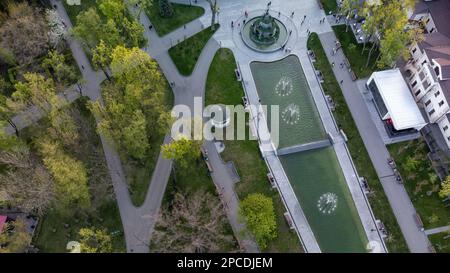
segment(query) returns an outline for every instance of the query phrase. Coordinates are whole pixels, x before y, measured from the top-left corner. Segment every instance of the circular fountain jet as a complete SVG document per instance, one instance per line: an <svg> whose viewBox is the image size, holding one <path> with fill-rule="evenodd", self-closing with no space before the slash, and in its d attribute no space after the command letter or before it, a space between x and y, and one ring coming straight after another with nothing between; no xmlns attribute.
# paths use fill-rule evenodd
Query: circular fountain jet
<svg viewBox="0 0 450 273"><path fill-rule="evenodd" d="M272 17L269 12L268 8L263 15L255 17L249 20L243 27L241 32L242 38L245 44L249 47L257 51L262 52L272 52L280 49L287 40L288 36L287 30L284 24L279 20Z"/></svg>
<svg viewBox="0 0 450 273"><path fill-rule="evenodd" d="M319 198L317 202L317 206L320 212L324 214L330 214L335 211L337 207L338 197L335 193L328 192L323 194L319 197Z"/></svg>
<svg viewBox="0 0 450 273"><path fill-rule="evenodd" d="M277 95L282 97L287 96L291 94L293 90L293 86L292 81L289 77L285 76L282 76L278 82L275 87L275 92Z"/></svg>
<svg viewBox="0 0 450 273"><path fill-rule="evenodd" d="M299 122L300 118L300 109L298 105L293 103L291 103L282 111L281 116L284 122L289 125L293 125Z"/></svg>

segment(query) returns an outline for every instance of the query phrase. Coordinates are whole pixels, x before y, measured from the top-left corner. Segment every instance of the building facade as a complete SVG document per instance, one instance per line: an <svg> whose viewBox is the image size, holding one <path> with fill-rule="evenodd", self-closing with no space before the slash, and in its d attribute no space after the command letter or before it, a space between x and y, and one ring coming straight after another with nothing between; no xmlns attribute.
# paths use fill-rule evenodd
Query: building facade
<svg viewBox="0 0 450 273"><path fill-rule="evenodd" d="M412 94L416 102L421 109L428 120L429 124L424 131L431 137L434 142L436 149L439 149L450 157L450 1L446 0L436 0L434 1L419 1L416 6L415 11L411 14L410 19L412 23L420 23L424 29L424 37L423 41L411 45L410 49L411 57L406 63L403 68L403 74L410 88Z"/></svg>

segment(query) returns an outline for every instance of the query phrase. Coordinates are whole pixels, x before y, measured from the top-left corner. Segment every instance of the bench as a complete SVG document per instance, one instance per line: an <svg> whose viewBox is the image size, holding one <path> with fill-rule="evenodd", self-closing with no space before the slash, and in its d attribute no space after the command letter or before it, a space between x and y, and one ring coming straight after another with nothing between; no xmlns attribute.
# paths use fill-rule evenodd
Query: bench
<svg viewBox="0 0 450 273"><path fill-rule="evenodd" d="M235 69L235 74L238 81L241 81L242 79L240 73L238 69Z"/></svg>
<svg viewBox="0 0 450 273"><path fill-rule="evenodd" d="M424 229L423 227L423 223L420 217L416 212L413 216L414 219L418 228L422 230Z"/></svg>
<svg viewBox="0 0 450 273"><path fill-rule="evenodd" d="M285 212L284 215L286 221L290 229L294 229L294 228L291 216L290 215L288 212Z"/></svg>
<svg viewBox="0 0 450 273"><path fill-rule="evenodd" d="M357 78L353 70L349 70L350 74L351 77L354 82Z"/></svg>
<svg viewBox="0 0 450 273"><path fill-rule="evenodd" d="M209 172L212 173L213 171L213 169L211 163L209 161L208 153L206 149L203 147L201 147L201 152L204 160Z"/></svg>
<svg viewBox="0 0 450 273"><path fill-rule="evenodd" d="M271 172L267 173L267 176L268 180L270 183L272 187L272 188L276 188L276 185L275 180L271 173L269 173Z"/></svg>

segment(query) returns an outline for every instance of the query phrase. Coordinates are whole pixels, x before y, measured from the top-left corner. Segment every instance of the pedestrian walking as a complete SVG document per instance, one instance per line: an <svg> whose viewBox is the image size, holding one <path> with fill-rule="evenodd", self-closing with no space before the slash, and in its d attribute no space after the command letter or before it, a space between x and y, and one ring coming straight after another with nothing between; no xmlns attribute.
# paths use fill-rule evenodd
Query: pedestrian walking
<svg viewBox="0 0 450 273"><path fill-rule="evenodd" d="M289 37L292 33L292 30L289 31Z"/></svg>
<svg viewBox="0 0 450 273"><path fill-rule="evenodd" d="M151 25L149 25L149 30L152 30L153 26Z"/></svg>
<svg viewBox="0 0 450 273"><path fill-rule="evenodd" d="M186 29L186 24L184 24L184 29Z"/></svg>
<svg viewBox="0 0 450 273"><path fill-rule="evenodd" d="M333 61L332 63L332 67L334 67L335 63Z"/></svg>
<svg viewBox="0 0 450 273"><path fill-rule="evenodd" d="M293 17L295 12L293 11L292 10L291 17Z"/></svg>
<svg viewBox="0 0 450 273"><path fill-rule="evenodd" d="M244 18L243 22L243 26L245 24L246 20Z"/></svg>
<svg viewBox="0 0 450 273"><path fill-rule="evenodd" d="M85 69L83 64L82 66L81 64L82 69L84 70Z"/></svg>
<svg viewBox="0 0 450 273"><path fill-rule="evenodd" d="M344 66L344 65L341 61L340 66L341 70Z"/></svg>
<svg viewBox="0 0 450 273"><path fill-rule="evenodd" d="M279 11L278 13L278 17L280 17L281 13Z"/></svg>
<svg viewBox="0 0 450 273"><path fill-rule="evenodd" d="M245 12L245 16L247 19L248 15L248 12L246 10Z"/></svg>
<svg viewBox="0 0 450 273"><path fill-rule="evenodd" d="M341 80L340 82L341 86L343 84L343 80Z"/></svg>
<svg viewBox="0 0 450 273"><path fill-rule="evenodd" d="M231 26L233 29L234 25L234 22L232 20L231 22Z"/></svg>
<svg viewBox="0 0 450 273"><path fill-rule="evenodd" d="M304 15L303 20L307 19L306 18L306 15Z"/></svg>

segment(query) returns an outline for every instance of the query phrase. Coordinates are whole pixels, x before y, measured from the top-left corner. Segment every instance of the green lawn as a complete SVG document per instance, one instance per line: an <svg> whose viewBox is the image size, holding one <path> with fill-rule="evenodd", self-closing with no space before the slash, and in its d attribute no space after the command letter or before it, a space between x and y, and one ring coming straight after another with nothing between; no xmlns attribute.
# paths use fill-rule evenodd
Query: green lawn
<svg viewBox="0 0 450 273"><path fill-rule="evenodd" d="M335 0L320 0L322 4L324 10L327 15L329 14L329 11L336 12L338 9L337 5L337 1Z"/></svg>
<svg viewBox="0 0 450 273"><path fill-rule="evenodd" d="M424 140L415 140L413 141L405 142L393 144L388 146L389 152L394 159L402 176L405 181L404 185L416 210L421 217L425 229L433 228L448 225L450 221L450 208L444 206L442 199L437 195L440 188L440 182L432 167L431 163L427 157L428 149Z"/></svg>
<svg viewBox="0 0 450 273"><path fill-rule="evenodd" d="M83 209L75 207L65 208L49 209L46 214L42 217L36 234L34 240L34 244L39 248L41 252L67 252L66 245L69 241L77 240L79 229L85 227L106 228L109 233L118 233L113 236L113 252L125 252L125 244L121 220L112 189L112 183L108 172L100 139L96 133L95 128L95 121L90 112L86 107L86 99L83 98L76 101L73 105L81 114L77 117L77 123L80 127L80 137L81 141L76 150L72 148L67 149L66 151L84 163L88 172L90 193L91 195L91 207L87 209ZM65 224L69 225L66 229Z"/></svg>
<svg viewBox="0 0 450 273"><path fill-rule="evenodd" d="M277 219L278 233L278 237L270 243L265 251L270 252L303 252L302 248L296 233L287 226L283 214L286 210L277 191L272 189L267 179L268 170L260 154L257 141L251 140L234 141L230 140L225 142L225 150L221 155L224 161L233 161L242 180L236 186L236 190L241 200L251 193L262 193L272 198L274 203ZM241 103L241 98L244 94L241 85L236 79L234 71L236 64L234 57L231 51L227 49L221 49L216 53L208 74L208 79L206 85L206 94L205 105L220 103L227 105L237 105Z"/></svg>
<svg viewBox="0 0 450 273"><path fill-rule="evenodd" d="M145 158L144 163L141 163L128 157L122 152L120 152L124 171L129 185L130 196L135 206L140 206L144 202L151 180L152 174L160 152L160 147L164 138L164 134L151 138L150 147ZM165 103L168 109L173 108L174 99L172 91L167 84L165 96Z"/></svg>
<svg viewBox="0 0 450 273"><path fill-rule="evenodd" d="M191 74L195 66L200 55L202 50L215 31L212 31L210 26L195 35L185 40L173 47L169 49L169 54L181 74L187 76ZM216 23L216 31L220 25L217 24Z"/></svg>
<svg viewBox="0 0 450 273"><path fill-rule="evenodd" d="M443 233L439 233L428 236L428 237L430 241L434 247L437 253L450 253L450 233L448 232L441 232Z"/></svg>
<svg viewBox="0 0 450 273"><path fill-rule="evenodd" d="M374 67L374 64L378 55L378 50L374 49L368 66L366 66L369 50L372 44L367 42L366 49L362 55L363 44L358 44L355 39L349 25L348 32L346 32L346 25L341 25L337 26L333 26L333 29L339 41L340 41L345 54L348 59L352 69L355 73L358 79L369 77L373 71L377 69L376 64Z"/></svg>
<svg viewBox="0 0 450 273"><path fill-rule="evenodd" d="M322 85L325 93L331 96L336 104L336 108L334 112L334 116L340 128L344 130L348 138L347 144L354 162L358 171L359 175L365 177L374 193L369 198L371 206L377 219L381 219L390 235L386 243L390 252L407 252L408 249L396 220L383 189L379 181L376 173L369 156L348 108L338 83L333 73L318 36L316 33L312 33L308 41L308 49L312 49L316 56L317 60L313 65L324 74L324 82Z"/></svg>
<svg viewBox="0 0 450 273"><path fill-rule="evenodd" d="M146 13L158 34L159 36L163 36L167 34L197 18L203 15L205 11L202 7L193 6L171 3L174 11L174 15L169 18L165 18L160 16L159 9L159 5L156 3L146 10Z"/></svg>

